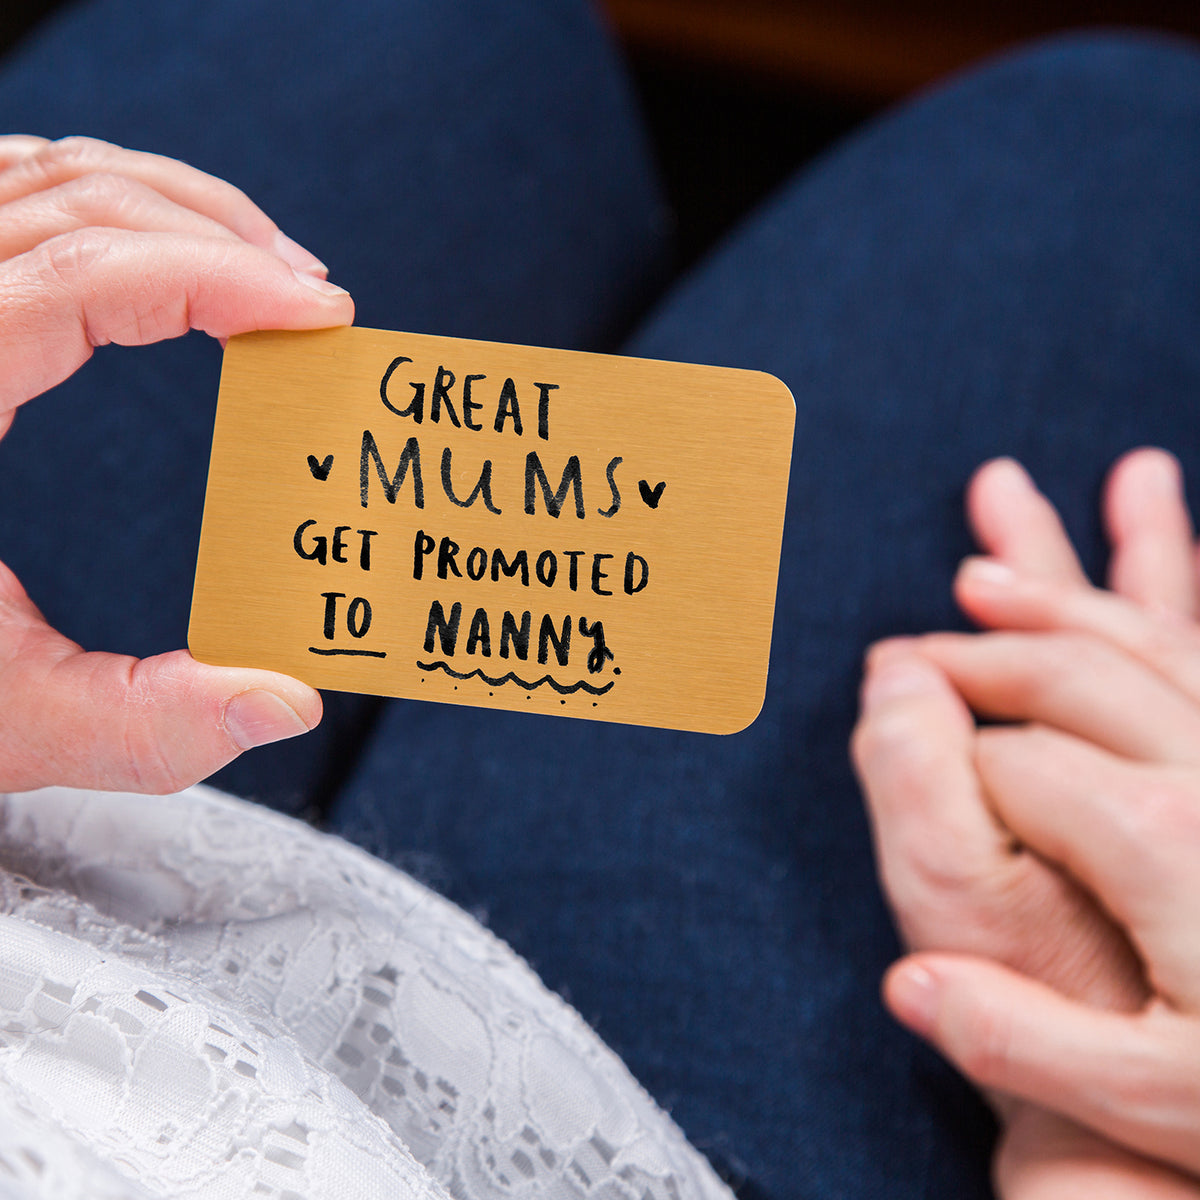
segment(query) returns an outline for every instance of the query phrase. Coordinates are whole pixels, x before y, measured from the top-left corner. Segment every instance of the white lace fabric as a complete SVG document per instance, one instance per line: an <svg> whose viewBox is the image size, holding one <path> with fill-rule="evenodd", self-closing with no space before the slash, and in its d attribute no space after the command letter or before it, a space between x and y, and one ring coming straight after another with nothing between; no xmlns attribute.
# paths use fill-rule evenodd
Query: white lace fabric
<svg viewBox="0 0 1200 1200"><path fill-rule="evenodd" d="M57 789L0 797L0 1198L201 1198L455 1200L729 1200L723 1183L594 1033L513 952L458 908L388 865L298 822L201 787L165 798Z"/></svg>

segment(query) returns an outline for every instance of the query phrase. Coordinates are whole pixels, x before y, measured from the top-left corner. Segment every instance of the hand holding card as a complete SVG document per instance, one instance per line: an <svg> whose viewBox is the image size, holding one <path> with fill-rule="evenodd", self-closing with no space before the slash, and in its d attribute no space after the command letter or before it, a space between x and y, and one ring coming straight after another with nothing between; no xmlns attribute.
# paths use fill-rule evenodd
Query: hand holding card
<svg viewBox="0 0 1200 1200"><path fill-rule="evenodd" d="M326 282L320 261L285 237L271 220L236 188L179 162L79 137L60 141L0 136L0 286L6 298L0 320L5 369L0 385L0 437L22 405L74 373L100 344L148 344L198 328L223 338L249 329L322 327L353 319L353 302L343 290ZM0 569L0 792L56 784L166 792L203 778L249 747L306 731L320 719L320 697L293 679L197 664L183 650L142 660L83 649L50 627L11 570Z"/></svg>

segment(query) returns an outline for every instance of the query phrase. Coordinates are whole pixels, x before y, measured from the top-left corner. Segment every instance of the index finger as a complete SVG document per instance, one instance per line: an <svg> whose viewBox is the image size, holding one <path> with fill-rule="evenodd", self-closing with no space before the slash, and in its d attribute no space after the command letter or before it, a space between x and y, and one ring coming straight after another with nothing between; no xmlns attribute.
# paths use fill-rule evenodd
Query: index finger
<svg viewBox="0 0 1200 1200"><path fill-rule="evenodd" d="M1087 579L1056 509L1038 489L1024 468L1011 458L999 458L984 464L975 474L968 487L966 501L967 515L975 538L986 551L1024 574L1065 584L1086 585Z"/></svg>
<svg viewBox="0 0 1200 1200"><path fill-rule="evenodd" d="M134 233L117 229L85 229L61 235L0 265L0 343L6 347L5 369L0 378L0 413L11 410L72 374L92 354L94 346L112 343L138 345L181 335L193 327L220 338L255 329L311 329L351 323L354 303L346 292L310 274L298 272L270 254L240 241L164 233Z"/></svg>
<svg viewBox="0 0 1200 1200"><path fill-rule="evenodd" d="M1071 586L1016 573L1006 564L986 559L966 559L955 580L956 597L964 611L981 624L996 629L1059 632L1070 631L1089 634L1144 664L1195 703L1200 703L1200 628L1166 609L1153 610L1132 599L1099 588Z"/></svg>
<svg viewBox="0 0 1200 1200"><path fill-rule="evenodd" d="M853 735L852 758L866 799L880 872L908 944L915 946L945 945L932 928L922 928L922 913L949 911L945 895L993 873L997 860L1007 858L1012 842L984 803L973 763L974 725L971 715L946 678L933 665L900 641L875 646L868 658L862 693L862 711Z"/></svg>
<svg viewBox="0 0 1200 1200"><path fill-rule="evenodd" d="M979 634L938 633L917 638L918 649L945 672L971 708L982 717L1005 721L1038 722L1066 732L1127 758L1149 762L1200 764L1200 707L1155 672L1101 639L1075 634L1032 634L1003 632Z"/></svg>
<svg viewBox="0 0 1200 1200"><path fill-rule="evenodd" d="M1182 472L1178 460L1163 450L1144 448L1127 453L1113 468L1106 483L1104 499L1105 521L1113 551L1109 569L1110 584L1113 590L1148 608L1193 617L1197 609L1197 589L1193 528L1184 497Z"/></svg>
<svg viewBox="0 0 1200 1200"><path fill-rule="evenodd" d="M0 171L0 205L91 173L121 174L151 187L170 200L222 224L249 243L272 252L298 270L324 274L325 268L319 259L287 237L271 219L242 191L225 181L176 160L150 153L130 150L91 138L72 137L33 146L14 144L4 170Z"/></svg>
<svg viewBox="0 0 1200 1200"><path fill-rule="evenodd" d="M48 139L32 135L14 134L0 135L0 170L3 170L36 152L48 144Z"/></svg>

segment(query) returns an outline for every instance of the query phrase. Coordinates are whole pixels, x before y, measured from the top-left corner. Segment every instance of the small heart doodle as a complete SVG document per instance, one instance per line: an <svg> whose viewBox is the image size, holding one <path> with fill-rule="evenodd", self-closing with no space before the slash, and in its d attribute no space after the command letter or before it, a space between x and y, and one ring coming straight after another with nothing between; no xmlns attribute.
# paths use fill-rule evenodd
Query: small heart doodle
<svg viewBox="0 0 1200 1200"><path fill-rule="evenodd" d="M324 481L328 478L333 462L333 454L327 455L323 461L319 461L314 455L308 454L307 459L309 468L312 475L317 481Z"/></svg>
<svg viewBox="0 0 1200 1200"><path fill-rule="evenodd" d="M666 481L661 481L652 488L645 479L639 481L639 489L642 499L650 509L657 509L666 485Z"/></svg>

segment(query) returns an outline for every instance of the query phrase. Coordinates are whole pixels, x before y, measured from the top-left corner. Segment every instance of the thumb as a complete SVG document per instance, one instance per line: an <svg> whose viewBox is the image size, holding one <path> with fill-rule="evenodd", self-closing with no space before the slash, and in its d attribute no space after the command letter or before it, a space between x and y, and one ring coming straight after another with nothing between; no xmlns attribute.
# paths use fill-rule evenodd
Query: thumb
<svg viewBox="0 0 1200 1200"><path fill-rule="evenodd" d="M1067 999L1051 989L991 961L959 955L924 954L908 957L892 967L884 979L884 1002L900 1022L926 1039L978 1086L1016 1096L1069 1118L1130 1149L1190 1171L1200 1170L1200 1024L1159 1004L1133 1015L1092 1008Z"/></svg>
<svg viewBox="0 0 1200 1200"><path fill-rule="evenodd" d="M248 748L305 732L320 722L320 694L304 684L274 672L200 665L184 650L142 660L108 653L87 653L48 626L9 571L0 564L0 791L28 790L53 784L156 793L173 792L206 777Z"/></svg>

